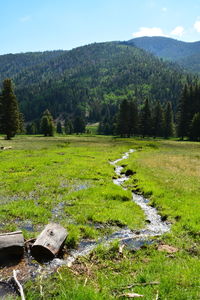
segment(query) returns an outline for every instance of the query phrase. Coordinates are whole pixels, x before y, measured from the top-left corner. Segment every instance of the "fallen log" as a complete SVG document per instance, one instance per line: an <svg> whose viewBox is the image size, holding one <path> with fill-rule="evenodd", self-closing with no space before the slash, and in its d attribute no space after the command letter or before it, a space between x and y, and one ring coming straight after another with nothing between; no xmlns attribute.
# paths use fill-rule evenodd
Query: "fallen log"
<svg viewBox="0 0 200 300"><path fill-rule="evenodd" d="M6 146L8 147L1 146L1 149L4 150L8 150L12 149L12 146Z"/></svg>
<svg viewBox="0 0 200 300"><path fill-rule="evenodd" d="M10 256L19 257L23 255L24 251L24 239L23 235L21 231L15 231L17 232L13 232L0 234L0 261L3 257L4 256Z"/></svg>
<svg viewBox="0 0 200 300"><path fill-rule="evenodd" d="M37 238L31 249L31 253L36 259L43 260L49 260L54 258L60 251L67 236L67 232L65 228L64 228L58 224L50 223L45 228L40 234Z"/></svg>

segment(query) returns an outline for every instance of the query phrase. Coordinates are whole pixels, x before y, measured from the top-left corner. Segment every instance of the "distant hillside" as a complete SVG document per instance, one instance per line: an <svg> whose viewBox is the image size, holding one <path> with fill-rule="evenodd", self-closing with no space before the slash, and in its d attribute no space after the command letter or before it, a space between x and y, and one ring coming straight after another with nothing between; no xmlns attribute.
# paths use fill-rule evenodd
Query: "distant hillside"
<svg viewBox="0 0 200 300"><path fill-rule="evenodd" d="M163 37L143 37L137 38L124 42L128 45L133 45L150 52L155 55L162 58L178 62L180 64L185 68L193 72L200 72L200 66L198 60L200 57L200 42L194 42L190 43L184 42L169 38Z"/></svg>
<svg viewBox="0 0 200 300"><path fill-rule="evenodd" d="M25 114L26 120L38 119L47 107L56 118L61 114L74 114L77 110L82 111L87 118L94 121L98 121L106 105L110 105L113 113L121 100L128 97L135 98L140 103L147 97L152 101L160 100L161 102L172 101L175 108L185 79L185 76L179 66L175 64L161 61L152 55L138 48L111 41L110 43L97 43L74 49L70 51L58 51L39 53L30 53L6 56L0 56L0 76L1 80L8 76L12 78L16 86L16 91L22 110Z"/></svg>
<svg viewBox="0 0 200 300"><path fill-rule="evenodd" d="M31 67L32 66L36 66L45 62L47 62L59 56L64 52L60 50L56 51L35 52L34 52L15 54L0 55L0 81L7 77L14 77L19 73L26 69Z"/></svg>
<svg viewBox="0 0 200 300"><path fill-rule="evenodd" d="M200 74L200 52L199 52L197 53L196 53L190 56L183 58L182 57L179 61L178 59L178 63L191 72Z"/></svg>

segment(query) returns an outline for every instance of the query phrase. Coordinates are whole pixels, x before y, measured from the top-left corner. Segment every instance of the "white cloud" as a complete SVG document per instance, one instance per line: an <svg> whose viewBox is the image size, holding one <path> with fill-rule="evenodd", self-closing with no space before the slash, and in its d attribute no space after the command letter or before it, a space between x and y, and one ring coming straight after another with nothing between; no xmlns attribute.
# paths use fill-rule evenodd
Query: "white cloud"
<svg viewBox="0 0 200 300"><path fill-rule="evenodd" d="M163 12L167 12L168 9L166 7L162 7L161 11Z"/></svg>
<svg viewBox="0 0 200 300"><path fill-rule="evenodd" d="M152 28L146 27L140 27L138 32L133 33L132 36L136 38L136 37L151 36L166 36L161 28L157 27L150 27Z"/></svg>
<svg viewBox="0 0 200 300"><path fill-rule="evenodd" d="M172 30L170 34L175 36L182 37L184 33L184 27L180 26L175 27L173 30Z"/></svg>
<svg viewBox="0 0 200 300"><path fill-rule="evenodd" d="M28 22L31 20L31 16L27 15L27 16L22 17L18 20L23 23Z"/></svg>
<svg viewBox="0 0 200 300"><path fill-rule="evenodd" d="M199 33L200 33L200 22L198 19L194 24L193 26L195 30Z"/></svg>

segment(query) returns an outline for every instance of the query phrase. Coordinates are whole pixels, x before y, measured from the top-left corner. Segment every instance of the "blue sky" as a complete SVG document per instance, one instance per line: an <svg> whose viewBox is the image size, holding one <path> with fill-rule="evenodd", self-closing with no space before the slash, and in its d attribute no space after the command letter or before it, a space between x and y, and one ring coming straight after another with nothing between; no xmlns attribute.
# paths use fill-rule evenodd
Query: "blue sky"
<svg viewBox="0 0 200 300"><path fill-rule="evenodd" d="M200 40L200 0L105 0L5 0L0 0L0 42L1 40L0 54L62 49L71 49L75 47L95 42L111 41L116 40L128 40L132 38L147 35L152 36L157 35L162 36L166 36L189 42Z"/></svg>

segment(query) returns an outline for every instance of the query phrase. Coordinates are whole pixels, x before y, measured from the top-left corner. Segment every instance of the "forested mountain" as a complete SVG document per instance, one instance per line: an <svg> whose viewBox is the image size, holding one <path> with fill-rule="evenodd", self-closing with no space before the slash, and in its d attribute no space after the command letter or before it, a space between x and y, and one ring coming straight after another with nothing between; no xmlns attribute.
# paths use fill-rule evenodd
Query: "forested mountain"
<svg viewBox="0 0 200 300"><path fill-rule="evenodd" d="M1 81L7 77L14 77L19 73L28 68L32 66L36 66L55 58L63 53L63 51L59 50L57 51L33 52L16 54L12 54L0 55L0 81Z"/></svg>
<svg viewBox="0 0 200 300"><path fill-rule="evenodd" d="M155 55L162 58L178 62L180 64L185 68L193 72L200 72L200 65L198 60L200 57L200 42L187 42L179 41L174 39L163 37L143 37L139 38L136 38L124 43L128 45L133 45L150 52Z"/></svg>
<svg viewBox="0 0 200 300"><path fill-rule="evenodd" d="M200 50L199 52L187 57L183 58L178 61L178 63L191 72L200 74Z"/></svg>
<svg viewBox="0 0 200 300"><path fill-rule="evenodd" d="M8 55L0 56L0 78L11 77L15 83L17 96L20 104L21 109L25 116L26 121L40 118L45 109L49 109L54 118L62 114L73 114L77 112L82 114L92 121L98 121L108 106L111 111L114 114L121 100L127 98L135 99L140 103L148 97L151 102L160 101L162 102L171 101L175 109L186 77L178 65L168 62L164 62L141 49L116 42L108 43L97 43L77 48L70 51L58 51L39 53L30 53L14 55Z"/></svg>

